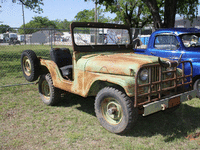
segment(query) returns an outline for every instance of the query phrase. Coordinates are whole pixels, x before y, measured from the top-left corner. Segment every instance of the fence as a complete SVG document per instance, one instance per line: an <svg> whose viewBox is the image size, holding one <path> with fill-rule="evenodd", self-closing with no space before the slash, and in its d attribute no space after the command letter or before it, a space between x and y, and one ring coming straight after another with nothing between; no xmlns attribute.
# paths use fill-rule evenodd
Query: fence
<svg viewBox="0 0 200 150"><path fill-rule="evenodd" d="M27 49L31 49L35 51L37 56L41 56L43 58L50 59L50 55L49 52L52 47L67 47L71 49L72 44L71 35L69 30L65 30L49 29L48 28L44 29L38 29L28 28L24 29L18 28L0 28L0 31L4 31L4 33L0 34L0 88L10 86L24 85L29 84L23 76L21 69L21 64L20 60L22 51ZM145 48L148 42L149 37L154 30L152 29L144 30L146 29L132 29L133 36L134 42L136 39L140 39L140 43L138 44L139 48ZM87 31L84 35L84 39L76 37L81 42L86 42L89 44L94 42L94 38L92 33ZM22 32L26 34L18 34Z"/></svg>

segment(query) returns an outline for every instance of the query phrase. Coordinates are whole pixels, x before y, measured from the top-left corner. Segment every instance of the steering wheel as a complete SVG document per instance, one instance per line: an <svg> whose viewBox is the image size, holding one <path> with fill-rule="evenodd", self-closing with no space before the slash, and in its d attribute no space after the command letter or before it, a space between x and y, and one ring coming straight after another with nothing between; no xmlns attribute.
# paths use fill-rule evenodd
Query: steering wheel
<svg viewBox="0 0 200 150"><path fill-rule="evenodd" d="M195 47L196 45L194 42L192 45L191 43L191 47Z"/></svg>

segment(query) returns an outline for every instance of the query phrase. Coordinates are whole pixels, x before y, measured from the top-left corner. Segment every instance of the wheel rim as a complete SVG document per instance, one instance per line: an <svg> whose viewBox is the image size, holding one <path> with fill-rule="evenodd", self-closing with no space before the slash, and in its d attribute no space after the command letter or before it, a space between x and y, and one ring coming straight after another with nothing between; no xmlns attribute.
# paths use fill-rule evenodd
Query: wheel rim
<svg viewBox="0 0 200 150"><path fill-rule="evenodd" d="M102 103L101 106L101 108L103 116L108 123L111 124L116 125L120 123L122 119L123 116L123 112L121 106L117 101L116 99L109 97L111 98L105 98Z"/></svg>
<svg viewBox="0 0 200 150"><path fill-rule="evenodd" d="M45 80L44 80L41 85L41 89L42 93L46 100L50 100L50 88L48 82Z"/></svg>
<svg viewBox="0 0 200 150"><path fill-rule="evenodd" d="M23 59L23 67L24 73L28 76L30 76L32 71L31 63L28 57L26 55Z"/></svg>

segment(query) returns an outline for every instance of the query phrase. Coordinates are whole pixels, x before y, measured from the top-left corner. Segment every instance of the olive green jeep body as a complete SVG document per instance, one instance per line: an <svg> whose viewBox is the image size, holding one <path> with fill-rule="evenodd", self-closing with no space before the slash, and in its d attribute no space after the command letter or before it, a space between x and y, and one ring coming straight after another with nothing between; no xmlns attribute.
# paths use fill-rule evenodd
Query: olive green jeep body
<svg viewBox="0 0 200 150"><path fill-rule="evenodd" d="M22 53L21 60L22 69L25 77L28 81L36 81L39 77L39 93L44 103L48 105L55 105L61 98L61 93L65 91L79 95L83 97L96 96L95 101L95 112L98 119L102 126L113 133L123 133L130 129L136 121L138 114L142 114L144 116L163 110L170 110L180 105L180 103L193 98L196 97L197 91L192 89L192 67L191 62L187 61L183 62L172 62L167 59L161 59L157 57L144 55L134 54L131 36L132 35L129 27L124 25L97 23L79 23L75 22L71 24L71 32L73 48L72 52L65 48L55 48L50 51L52 60L47 60L37 57L33 51L27 50ZM86 34L82 32L84 31L92 33L93 37L93 43L89 43L86 39ZM184 74L184 65L191 65L191 74L187 75ZM176 68L180 63L183 67L183 70Z"/></svg>

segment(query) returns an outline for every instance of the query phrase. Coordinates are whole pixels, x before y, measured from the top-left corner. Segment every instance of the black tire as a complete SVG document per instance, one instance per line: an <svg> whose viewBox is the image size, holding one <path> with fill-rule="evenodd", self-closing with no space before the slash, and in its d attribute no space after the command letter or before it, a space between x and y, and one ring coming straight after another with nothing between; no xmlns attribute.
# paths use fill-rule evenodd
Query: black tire
<svg viewBox="0 0 200 150"><path fill-rule="evenodd" d="M22 52L21 57L21 65L22 71L24 76L27 81L32 82L37 80L39 76L39 60L36 55L34 51L30 50L26 50Z"/></svg>
<svg viewBox="0 0 200 150"><path fill-rule="evenodd" d="M193 89L195 89L196 91L196 88L198 92L197 93L197 97L200 98L200 79L199 78L195 80L193 85Z"/></svg>
<svg viewBox="0 0 200 150"><path fill-rule="evenodd" d="M138 109L134 108L133 101L124 93L112 87L106 87L99 91L99 92L96 97L95 102L95 112L98 119L100 123L104 128L113 133L122 134L129 130L133 125L136 121L138 116Z"/></svg>
<svg viewBox="0 0 200 150"><path fill-rule="evenodd" d="M41 75L39 81L38 87L40 96L44 104L49 105L47 106L52 106L57 104L60 101L61 97L61 90L55 87L54 87L52 79L50 74L49 73L45 75Z"/></svg>

